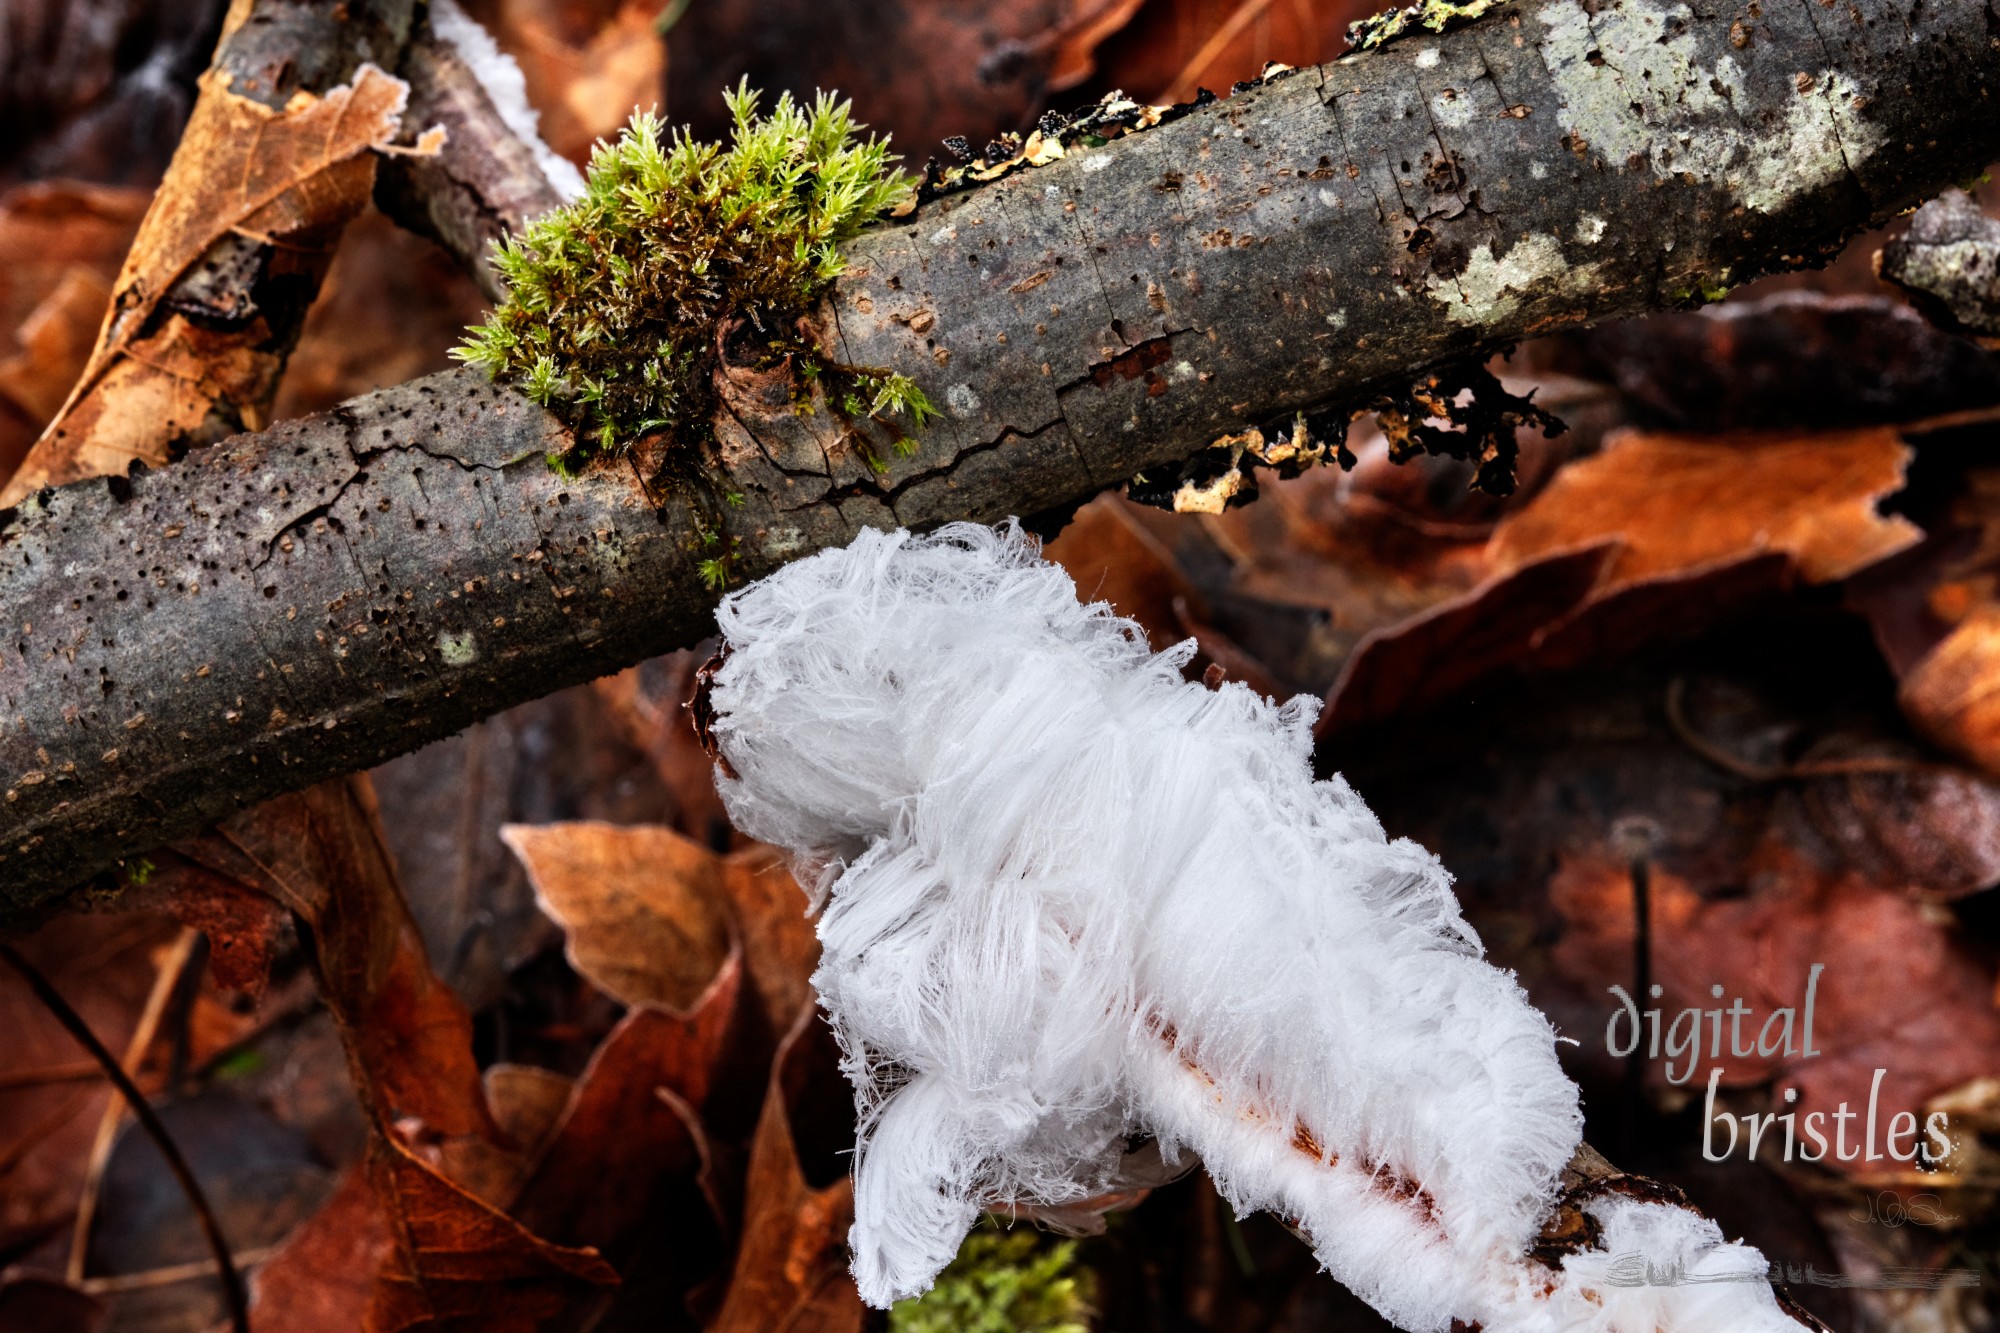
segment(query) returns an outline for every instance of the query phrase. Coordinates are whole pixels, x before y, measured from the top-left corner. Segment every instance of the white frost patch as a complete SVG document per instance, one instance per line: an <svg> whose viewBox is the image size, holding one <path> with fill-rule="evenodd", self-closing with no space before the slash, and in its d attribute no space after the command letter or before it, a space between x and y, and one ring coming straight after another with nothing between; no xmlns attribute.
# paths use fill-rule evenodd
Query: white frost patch
<svg viewBox="0 0 2000 1333"><path fill-rule="evenodd" d="M1113 155L1105 153L1096 153L1085 157L1081 170L1087 174L1102 170L1111 165Z"/></svg>
<svg viewBox="0 0 2000 1333"><path fill-rule="evenodd" d="M1174 363L1170 369L1167 377L1170 383L1181 384L1193 381L1197 376L1197 371L1190 361L1184 359Z"/></svg>
<svg viewBox="0 0 2000 1333"><path fill-rule="evenodd" d="M956 240L958 233L955 225L947 225L940 228L929 236L929 243L934 246L942 246Z"/></svg>
<svg viewBox="0 0 2000 1333"><path fill-rule="evenodd" d="M968 384L962 383L950 386L946 393L947 406L954 415L962 419L971 417L977 413L981 406L981 400Z"/></svg>
<svg viewBox="0 0 2000 1333"><path fill-rule="evenodd" d="M1338 205L1338 197L1332 189L1322 187L1318 192L1318 197L1325 206L1334 207Z"/></svg>
<svg viewBox="0 0 2000 1333"><path fill-rule="evenodd" d="M1538 233L1524 238L1496 259L1487 243L1470 252L1467 269L1451 280L1431 275L1425 280L1430 296L1445 306L1450 319L1466 324L1488 325L1511 316L1526 297L1551 294L1580 296L1596 287L1598 264L1573 265L1563 257L1557 237Z"/></svg>
<svg viewBox="0 0 2000 1333"><path fill-rule="evenodd" d="M1428 69L1436 67L1440 60L1440 50L1435 47L1429 47L1420 51L1416 56L1414 62L1416 69Z"/></svg>
<svg viewBox="0 0 2000 1333"><path fill-rule="evenodd" d="M586 181L575 165L549 148L539 135L539 114L528 101L524 75L512 56L502 51L488 31L462 9L456 0L432 0L430 17L434 33L454 49L478 80L507 127L529 147L553 188L567 200L583 195Z"/></svg>
<svg viewBox="0 0 2000 1333"><path fill-rule="evenodd" d="M1548 172L1546 165L1538 159L1530 162L1529 171L1531 178L1535 180L1541 180L1546 179Z"/></svg>
<svg viewBox="0 0 2000 1333"><path fill-rule="evenodd" d="M1807 90L1792 93L1782 128L1758 130L1743 122L1738 107L1746 103L1742 72L1732 57L1723 56L1710 68L1696 63L1695 17L1686 4L1635 0L1599 11L1594 20L1576 0L1556 0L1535 12L1549 34L1542 52L1559 93L1558 122L1614 167L1642 157L1661 178L1689 172L1727 187L1745 206L1768 214L1847 175L1849 161L1867 157L1882 145L1881 133L1848 110L1859 90L1845 78L1821 71ZM1585 58L1596 51L1600 65Z"/></svg>
<svg viewBox="0 0 2000 1333"><path fill-rule="evenodd" d="M470 631L454 632L441 630L436 639L436 644L445 663L454 668L465 667L478 660L479 654L475 635Z"/></svg>
<svg viewBox="0 0 2000 1333"><path fill-rule="evenodd" d="M1601 239L1606 229L1606 224L1603 218L1590 214L1584 214L1579 219L1575 234L1577 241L1584 244L1595 244Z"/></svg>
<svg viewBox="0 0 2000 1333"><path fill-rule="evenodd" d="M1348 313L1345 307L1325 315L1325 322L1335 329L1340 329L1345 327L1348 321Z"/></svg>

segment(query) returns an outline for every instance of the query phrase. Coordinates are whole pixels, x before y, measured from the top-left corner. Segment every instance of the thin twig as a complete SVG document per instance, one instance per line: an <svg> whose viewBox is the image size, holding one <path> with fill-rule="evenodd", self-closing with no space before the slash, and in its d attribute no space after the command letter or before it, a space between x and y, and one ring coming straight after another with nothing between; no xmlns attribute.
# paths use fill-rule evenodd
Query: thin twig
<svg viewBox="0 0 2000 1333"><path fill-rule="evenodd" d="M1764 783L1813 778L1872 775L1903 775L1944 774L1954 771L1951 765L1897 756L1860 756L1851 758L1809 761L1790 765L1762 765L1737 756L1697 732L1685 716L1686 678L1677 676L1668 683L1664 702L1667 722L1683 744L1716 767L1750 781Z"/></svg>
<svg viewBox="0 0 2000 1333"><path fill-rule="evenodd" d="M27 1070L0 1072L0 1091L39 1087L72 1082L96 1082L102 1078L101 1071L94 1062L74 1062Z"/></svg>
<svg viewBox="0 0 2000 1333"><path fill-rule="evenodd" d="M1196 82L1250 23L1263 15L1270 6L1272 0L1246 0L1217 28L1177 75L1164 96L1167 102L1183 102L1190 99Z"/></svg>
<svg viewBox="0 0 2000 1333"><path fill-rule="evenodd" d="M222 1278L233 1333L249 1333L250 1329L244 1286L218 1222L189 1165L149 1102L83 1019L40 972L10 944L0 940L0 958L13 968L62 1026L98 1062L164 1158L193 1208Z"/></svg>
<svg viewBox="0 0 2000 1333"><path fill-rule="evenodd" d="M212 1276L217 1272L216 1260L210 1258L127 1274L107 1275L85 1279L77 1284L80 1289L93 1296L109 1295L170 1285L198 1278ZM232 1257L239 1268L247 1268L263 1262L277 1252L278 1246L265 1246L239 1252Z"/></svg>
<svg viewBox="0 0 2000 1333"><path fill-rule="evenodd" d="M65 1278L73 1286L84 1279L87 1250L102 1181L123 1118L124 1102L112 1097L104 1107L90 1153L73 1228L73 1236ZM183 927L157 968L153 986L127 1047L121 1066L129 1076L136 1076L157 1034L159 1025L200 937L198 930Z"/></svg>

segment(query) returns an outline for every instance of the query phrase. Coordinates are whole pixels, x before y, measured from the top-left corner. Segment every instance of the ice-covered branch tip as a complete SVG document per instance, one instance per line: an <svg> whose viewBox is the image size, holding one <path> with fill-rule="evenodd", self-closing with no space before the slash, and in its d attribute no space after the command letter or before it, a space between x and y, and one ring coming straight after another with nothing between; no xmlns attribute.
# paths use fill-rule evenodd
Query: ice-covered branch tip
<svg viewBox="0 0 2000 1333"><path fill-rule="evenodd" d="M905 375L841 364L826 356L805 319L846 264L838 247L911 187L881 139L859 140L848 104L823 93L808 107L781 95L771 116L757 116L759 96L745 84L725 95L735 126L727 149L675 132L667 138L656 116L638 112L616 143L599 145L590 165L583 195L505 242L494 259L510 295L454 354L511 383L576 429L577 445L563 461L570 466L622 449L650 431L677 429L702 437L713 405L712 374L727 350L758 365L791 363L802 405L811 405L812 381L819 381L829 407L852 417L903 415L920 428L932 411L930 401ZM704 442L690 437L682 453Z"/></svg>
<svg viewBox="0 0 2000 1333"><path fill-rule="evenodd" d="M1073 583L1018 531L956 524L929 538L874 533L797 563L725 600L717 616L730 652L710 690L726 800L739 827L792 850L825 903L816 985L841 1044L860 1110L854 1268L865 1298L879 1306L929 1287L982 1209L1064 1210L1131 1185L1133 1168L1203 1162L1232 1205L1294 1219L1330 1272L1406 1330L1444 1330L1455 1317L1496 1333L1532 1330L1787 1329L1758 1257L1696 1214L1665 1204L1612 1196L1586 1204L1602 1239L1547 1268L1526 1257L1581 1136L1577 1093L1556 1062L1553 1031L1510 975L1486 963L1436 858L1408 840L1392 840L1345 781L1312 779L1309 697L1278 706L1236 683L1211 691L1181 678L1192 644L1154 655L1137 627L1077 598ZM1717 1285L1648 1285L1652 1272L1744 1277Z"/></svg>

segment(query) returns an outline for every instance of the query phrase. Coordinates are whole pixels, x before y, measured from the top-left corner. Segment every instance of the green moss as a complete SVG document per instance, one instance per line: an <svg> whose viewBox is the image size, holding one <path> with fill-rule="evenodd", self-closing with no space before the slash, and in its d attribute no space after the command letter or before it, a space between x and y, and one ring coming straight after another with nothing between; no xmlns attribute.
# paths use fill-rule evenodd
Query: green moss
<svg viewBox="0 0 2000 1333"><path fill-rule="evenodd" d="M666 140L656 116L638 113L616 143L600 144L588 169L586 194L506 241L494 258L510 295L453 355L521 388L576 429L577 445L556 463L568 472L658 429L678 431L675 450L685 460L709 441L714 367L726 346L732 363L791 368L800 378L802 398L816 385L836 412L891 423L898 414L920 428L935 412L922 391L905 376L831 361L808 332L805 319L845 265L838 248L910 187L879 138L858 139L848 104L822 93L809 108L782 96L770 117L757 116L759 95L745 84L724 96L735 122L729 147L695 141L679 130Z"/></svg>
<svg viewBox="0 0 2000 1333"><path fill-rule="evenodd" d="M930 1292L919 1298L899 1302L889 1313L890 1333L1088 1333L1089 1306L1084 1288L1088 1275L1075 1272L1075 1241L1054 1241L1026 1227L1008 1231L981 1228L970 1235Z"/></svg>

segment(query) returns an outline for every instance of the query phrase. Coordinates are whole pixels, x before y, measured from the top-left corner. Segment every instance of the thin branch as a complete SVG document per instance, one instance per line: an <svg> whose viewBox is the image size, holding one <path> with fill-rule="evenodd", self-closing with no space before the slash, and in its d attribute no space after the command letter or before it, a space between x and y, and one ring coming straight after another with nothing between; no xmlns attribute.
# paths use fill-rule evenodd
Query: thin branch
<svg viewBox="0 0 2000 1333"><path fill-rule="evenodd" d="M159 964L154 983L129 1042L121 1066L128 1077L136 1077L157 1034L159 1025L192 957L201 933L184 925ZM89 1240L102 1181L122 1121L125 1102L114 1097L104 1107L89 1157L74 1224L66 1278L73 1286L83 1281Z"/></svg>
<svg viewBox="0 0 2000 1333"><path fill-rule="evenodd" d="M1819 778L1876 775L1916 775L1952 773L1958 771L1946 764L1897 756L1858 756L1850 758L1809 761L1786 765L1765 765L1741 758L1700 733L1687 718L1685 708L1686 678L1677 676L1668 682L1664 700L1665 717L1678 739L1708 763L1756 784Z"/></svg>
<svg viewBox="0 0 2000 1333"><path fill-rule="evenodd" d="M18 973L48 1011L95 1060L121 1094L171 1170L194 1211L222 1280L234 1333L250 1333L245 1287L215 1215L189 1164L153 1108L116 1059L86 1023L38 969L6 941L0 939L0 957Z"/></svg>
<svg viewBox="0 0 2000 1333"><path fill-rule="evenodd" d="M1272 0L1244 0L1216 29L1188 61L1163 95L1163 100L1169 102L1185 102L1193 96L1197 82L1215 61L1250 23L1262 17L1269 8Z"/></svg>

